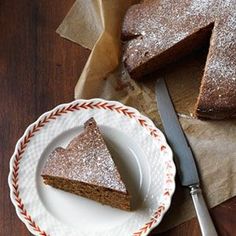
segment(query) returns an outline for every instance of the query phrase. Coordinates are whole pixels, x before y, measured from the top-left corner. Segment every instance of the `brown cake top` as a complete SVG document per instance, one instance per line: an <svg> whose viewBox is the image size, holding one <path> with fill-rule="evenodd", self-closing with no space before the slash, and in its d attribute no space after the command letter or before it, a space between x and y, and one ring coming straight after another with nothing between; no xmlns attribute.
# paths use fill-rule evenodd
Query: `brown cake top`
<svg viewBox="0 0 236 236"><path fill-rule="evenodd" d="M205 96L201 96L198 105L204 109L209 111L215 107L218 111L231 109L236 113L236 17L236 0L162 0L158 1L150 0L133 6L128 11L125 17L122 31L122 35L126 41L124 52L124 58L125 64L129 72L131 72L141 65L149 61L154 57L172 48L179 43L203 28L211 24L212 26L212 32L208 57L204 73L204 79L200 93Z"/></svg>
<svg viewBox="0 0 236 236"><path fill-rule="evenodd" d="M50 155L44 166L41 176L50 176L63 178L65 179L78 181L90 184L107 188L121 192L128 193L114 162L97 125L95 120L91 117L84 125L85 130L71 141L65 149L60 147L55 149Z"/></svg>

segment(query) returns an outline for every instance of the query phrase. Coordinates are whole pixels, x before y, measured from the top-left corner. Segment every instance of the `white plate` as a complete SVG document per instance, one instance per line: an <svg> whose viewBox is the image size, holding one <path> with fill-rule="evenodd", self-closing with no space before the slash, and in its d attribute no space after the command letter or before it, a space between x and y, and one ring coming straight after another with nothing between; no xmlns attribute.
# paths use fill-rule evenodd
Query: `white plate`
<svg viewBox="0 0 236 236"><path fill-rule="evenodd" d="M78 236L82 235L123 236L129 235L139 236L147 235L151 229L159 224L163 216L170 206L171 198L175 189L175 166L173 162L171 150L167 144L163 134L154 125L151 120L143 116L136 110L114 101L107 101L100 99L92 99L90 100L77 100L67 104L63 104L44 114L35 122L28 127L21 139L17 142L15 150L10 162L10 171L8 180L10 188L10 195L18 216L25 224L32 234L44 236ZM40 171L49 153L55 148L59 146L65 147L67 143L83 129L83 123L91 117L95 118L107 142L127 186L133 197L134 211L128 212L102 205L94 201L44 185L40 176Z"/></svg>

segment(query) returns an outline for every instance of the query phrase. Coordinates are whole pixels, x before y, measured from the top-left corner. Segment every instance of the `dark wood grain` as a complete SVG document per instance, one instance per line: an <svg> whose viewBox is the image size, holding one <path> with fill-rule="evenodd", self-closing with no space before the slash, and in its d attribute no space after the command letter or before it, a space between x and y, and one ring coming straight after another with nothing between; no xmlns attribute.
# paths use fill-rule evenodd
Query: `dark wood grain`
<svg viewBox="0 0 236 236"><path fill-rule="evenodd" d="M1 32L0 43L0 106L1 110L0 117L0 184L1 191L0 196L0 236L22 236L31 235L15 214L15 210L9 199L9 189L7 183L7 178L9 170L9 159L13 152L16 141L23 133L26 127L36 119L42 113L61 103L67 102L73 100L73 89L89 54L89 51L82 48L75 44L61 38L54 32L72 5L74 1L70 0L65 1L57 0L50 1L46 0L9 0L0 0L0 28Z"/></svg>
<svg viewBox="0 0 236 236"><path fill-rule="evenodd" d="M13 152L16 141L23 133L26 127L31 123L42 113L52 108L58 104L73 100L73 90L77 80L89 55L89 51L71 42L61 38L55 33L57 27L73 4L74 0L55 0L51 1L47 0L0 0L0 28L1 32L0 43L0 106L1 110L0 115L0 186L1 190L0 197L0 236L26 236L30 234L24 225L15 214L15 210L10 201L7 180L9 169L9 160ZM219 231L221 236L231 236L235 235L236 229L236 197L210 211ZM159 234L163 236L178 236L187 235L196 236L200 235L199 228L195 218L183 224L168 232ZM155 229L151 235L158 235Z"/></svg>

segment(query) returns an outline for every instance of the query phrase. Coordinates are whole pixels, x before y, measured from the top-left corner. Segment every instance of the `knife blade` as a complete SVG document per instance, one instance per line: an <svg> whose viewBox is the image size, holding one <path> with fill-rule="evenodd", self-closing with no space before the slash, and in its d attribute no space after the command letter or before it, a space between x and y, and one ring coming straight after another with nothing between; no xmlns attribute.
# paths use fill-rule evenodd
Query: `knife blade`
<svg viewBox="0 0 236 236"><path fill-rule="evenodd" d="M179 172L181 184L184 186L188 186L200 183L197 170L192 152L188 142L187 141L184 134L173 106L165 83L164 79L159 79L156 83L156 93L159 111L163 126L169 143L173 148L173 150L178 159L176 160Z"/></svg>
<svg viewBox="0 0 236 236"><path fill-rule="evenodd" d="M173 150L174 155L178 173L179 173L181 184L186 187L189 187L197 215L201 230L203 236L216 236L217 234L206 205L202 194L200 186L198 173L193 154L190 146L181 127L173 105L170 97L168 91L164 78L159 78L156 83L156 94L158 109L162 122L168 142Z"/></svg>

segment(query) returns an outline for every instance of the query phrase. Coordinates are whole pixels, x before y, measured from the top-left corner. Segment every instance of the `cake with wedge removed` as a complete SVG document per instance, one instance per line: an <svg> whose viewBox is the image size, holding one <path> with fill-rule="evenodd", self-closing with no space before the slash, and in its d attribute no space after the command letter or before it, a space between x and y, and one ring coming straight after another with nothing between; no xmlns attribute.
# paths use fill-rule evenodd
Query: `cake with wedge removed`
<svg viewBox="0 0 236 236"><path fill-rule="evenodd" d="M110 206L125 210L130 210L130 205L131 197L121 177L103 138L94 118L90 118L84 125L84 131L72 140L65 149L60 147L56 148L49 156L45 164L41 173L45 184L49 185L56 188L85 197Z"/></svg>
<svg viewBox="0 0 236 236"><path fill-rule="evenodd" d="M198 118L221 119L236 118L236 0L231 0L145 0L138 4L130 6L125 16L122 29L122 38L124 41L124 48L123 59L125 66L133 79L141 79L146 75L163 67L170 68L169 63L177 60L181 57L210 42L208 54L202 79L198 98L196 102L195 114Z"/></svg>

